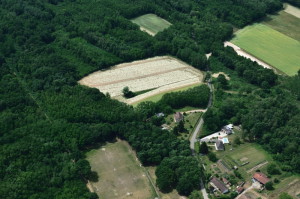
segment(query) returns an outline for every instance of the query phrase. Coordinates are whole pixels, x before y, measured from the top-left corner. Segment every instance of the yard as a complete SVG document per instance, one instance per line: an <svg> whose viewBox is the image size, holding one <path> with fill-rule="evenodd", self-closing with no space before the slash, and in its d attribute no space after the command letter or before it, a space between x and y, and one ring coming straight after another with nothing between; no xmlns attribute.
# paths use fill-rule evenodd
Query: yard
<svg viewBox="0 0 300 199"><path fill-rule="evenodd" d="M153 188L152 187L143 167L141 167L134 153L131 149L128 143L124 141L119 141L115 143L111 143L107 144L99 149L91 151L87 153L87 159L90 163L92 170L96 172L99 176L99 182L91 182L92 189L95 191L100 198L112 198L119 199L128 197L134 199L145 198L153 198L156 196Z"/></svg>
<svg viewBox="0 0 300 199"><path fill-rule="evenodd" d="M131 20L134 23L138 25L139 25L141 30L144 31L153 36L157 34L158 32L162 31L172 25L172 24L165 20L161 18L154 14L146 14Z"/></svg>
<svg viewBox="0 0 300 199"><path fill-rule="evenodd" d="M300 49L300 42L285 35L273 29L268 26L261 24L253 24L255 25L248 26L236 32L234 37L231 42L238 46L247 52L276 68L280 71L286 74L291 76L295 75L300 68L300 55L299 57Z"/></svg>

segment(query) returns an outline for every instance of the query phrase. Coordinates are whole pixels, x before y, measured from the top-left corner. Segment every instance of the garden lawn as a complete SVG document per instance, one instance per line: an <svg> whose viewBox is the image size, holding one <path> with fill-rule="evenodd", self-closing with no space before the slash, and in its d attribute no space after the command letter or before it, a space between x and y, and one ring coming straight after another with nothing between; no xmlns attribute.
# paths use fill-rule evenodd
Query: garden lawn
<svg viewBox="0 0 300 199"><path fill-rule="evenodd" d="M291 76L295 75L300 68L300 42L285 35L265 25L261 24L253 24L255 25L248 26L234 34L237 35L233 38L231 42L243 49L249 53L271 65L276 68L280 71L286 74Z"/></svg>

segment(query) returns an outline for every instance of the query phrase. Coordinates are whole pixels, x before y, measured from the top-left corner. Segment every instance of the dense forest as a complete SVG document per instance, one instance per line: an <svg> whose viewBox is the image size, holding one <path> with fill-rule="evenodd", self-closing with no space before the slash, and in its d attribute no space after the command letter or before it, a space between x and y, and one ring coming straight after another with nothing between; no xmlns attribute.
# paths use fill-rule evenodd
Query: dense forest
<svg viewBox="0 0 300 199"><path fill-rule="evenodd" d="M299 146L299 91L299 75L294 77L279 77L269 70L263 69L248 60L239 57L230 49L224 49L222 42L232 36L233 27L241 27L282 8L282 3L278 0L245 1L225 0L200 1L194 0L153 0L101 0L97 1L81 0L1 0L0 5L0 169L0 198L11 199L71 199L88 199L99 198L96 194L89 192L85 185L86 181L93 175L89 164L84 158L84 152L97 144L120 137L127 140L136 151L143 164L148 165L159 165L157 172L158 178L157 185L164 190L177 189L181 194L188 195L198 186L186 182L192 179L196 181L203 174L195 165L192 169L186 164L197 165L191 157L188 142L177 139L175 135L162 130L144 119L152 115L151 103L145 103L136 109L112 99L97 90L77 85L77 80L90 73L119 63L167 54L177 57L197 68L204 70L223 67L236 72L238 77L246 81L252 91L245 91L234 98L221 91L215 94L218 102L206 115L207 128L212 130L222 125L229 120L243 125L248 139L264 144L267 150L275 154L276 159L285 163L286 170L300 173ZM138 26L130 22L130 19L146 13L154 13L173 23L171 27L153 37L139 30ZM167 95L155 108L176 107L172 104L173 98L185 98L178 94ZM205 105L208 88L202 87L203 104L195 104L200 107ZM207 61L205 55L209 52L213 52L213 59ZM164 182L166 175L171 175L170 182Z"/></svg>

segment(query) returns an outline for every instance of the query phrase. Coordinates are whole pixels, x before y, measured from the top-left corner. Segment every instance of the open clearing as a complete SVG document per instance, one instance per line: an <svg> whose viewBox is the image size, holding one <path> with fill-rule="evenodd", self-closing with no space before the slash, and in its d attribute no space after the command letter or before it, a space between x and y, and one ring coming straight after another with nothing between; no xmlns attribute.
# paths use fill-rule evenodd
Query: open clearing
<svg viewBox="0 0 300 199"><path fill-rule="evenodd" d="M261 24L253 24L255 25L248 26L241 30L235 33L235 37L233 38L232 43L238 46L254 56L273 66L284 73L291 76L295 75L300 68L300 42L285 35L265 25Z"/></svg>
<svg viewBox="0 0 300 199"><path fill-rule="evenodd" d="M157 34L158 32L162 31L172 25L172 24L165 20L161 18L154 14L148 14L132 19L131 21L136 24L139 25L141 30L144 31L153 36Z"/></svg>
<svg viewBox="0 0 300 199"><path fill-rule="evenodd" d="M111 97L112 97L130 104L135 103L149 97L172 90L186 87L198 84L202 82L203 78L202 72L179 60L168 56L164 56L162 57L156 57L143 60L120 64L115 66L110 69L103 71L98 71L93 73L79 81L80 84L99 89L102 93L109 93ZM124 99L122 96L122 89L127 86L128 86L131 91L135 92L153 89L153 90L129 99Z"/></svg>
<svg viewBox="0 0 300 199"><path fill-rule="evenodd" d="M283 11L282 11L275 15L269 15L262 23L290 37L299 41L300 41L300 19L294 16Z"/></svg>
<svg viewBox="0 0 300 199"><path fill-rule="evenodd" d="M127 142L123 141L119 141L115 143L110 143L97 150L93 150L87 153L87 159L90 163L92 170L98 173L99 177L99 182L91 182L91 185L96 194L101 198L106 198L104 199L113 198L117 199L130 198L136 199L143 198L154 198L155 196L154 192L147 177L147 174L144 172L143 167L140 167L139 163L136 159L136 157Z"/></svg>
<svg viewBox="0 0 300 199"><path fill-rule="evenodd" d="M286 7L285 7L284 11L290 14L295 16L296 17L300 18L300 9L289 4L285 4Z"/></svg>

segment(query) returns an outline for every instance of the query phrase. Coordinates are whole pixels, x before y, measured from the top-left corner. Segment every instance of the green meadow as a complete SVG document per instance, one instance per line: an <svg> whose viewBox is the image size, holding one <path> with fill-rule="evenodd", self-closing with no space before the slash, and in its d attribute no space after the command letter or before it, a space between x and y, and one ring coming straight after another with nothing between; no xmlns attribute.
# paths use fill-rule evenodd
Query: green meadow
<svg viewBox="0 0 300 199"><path fill-rule="evenodd" d="M234 37L231 42L243 49L254 56L258 58L271 65L280 71L286 74L291 76L295 75L300 68L300 42L285 35L265 25L261 24L253 24L255 25L248 26L243 29L236 32Z"/></svg>
<svg viewBox="0 0 300 199"><path fill-rule="evenodd" d="M136 24L140 26L142 31L143 30L145 31L149 34L154 36L156 34L161 31L162 31L172 25L170 23L154 14L147 14L133 19L131 21Z"/></svg>

